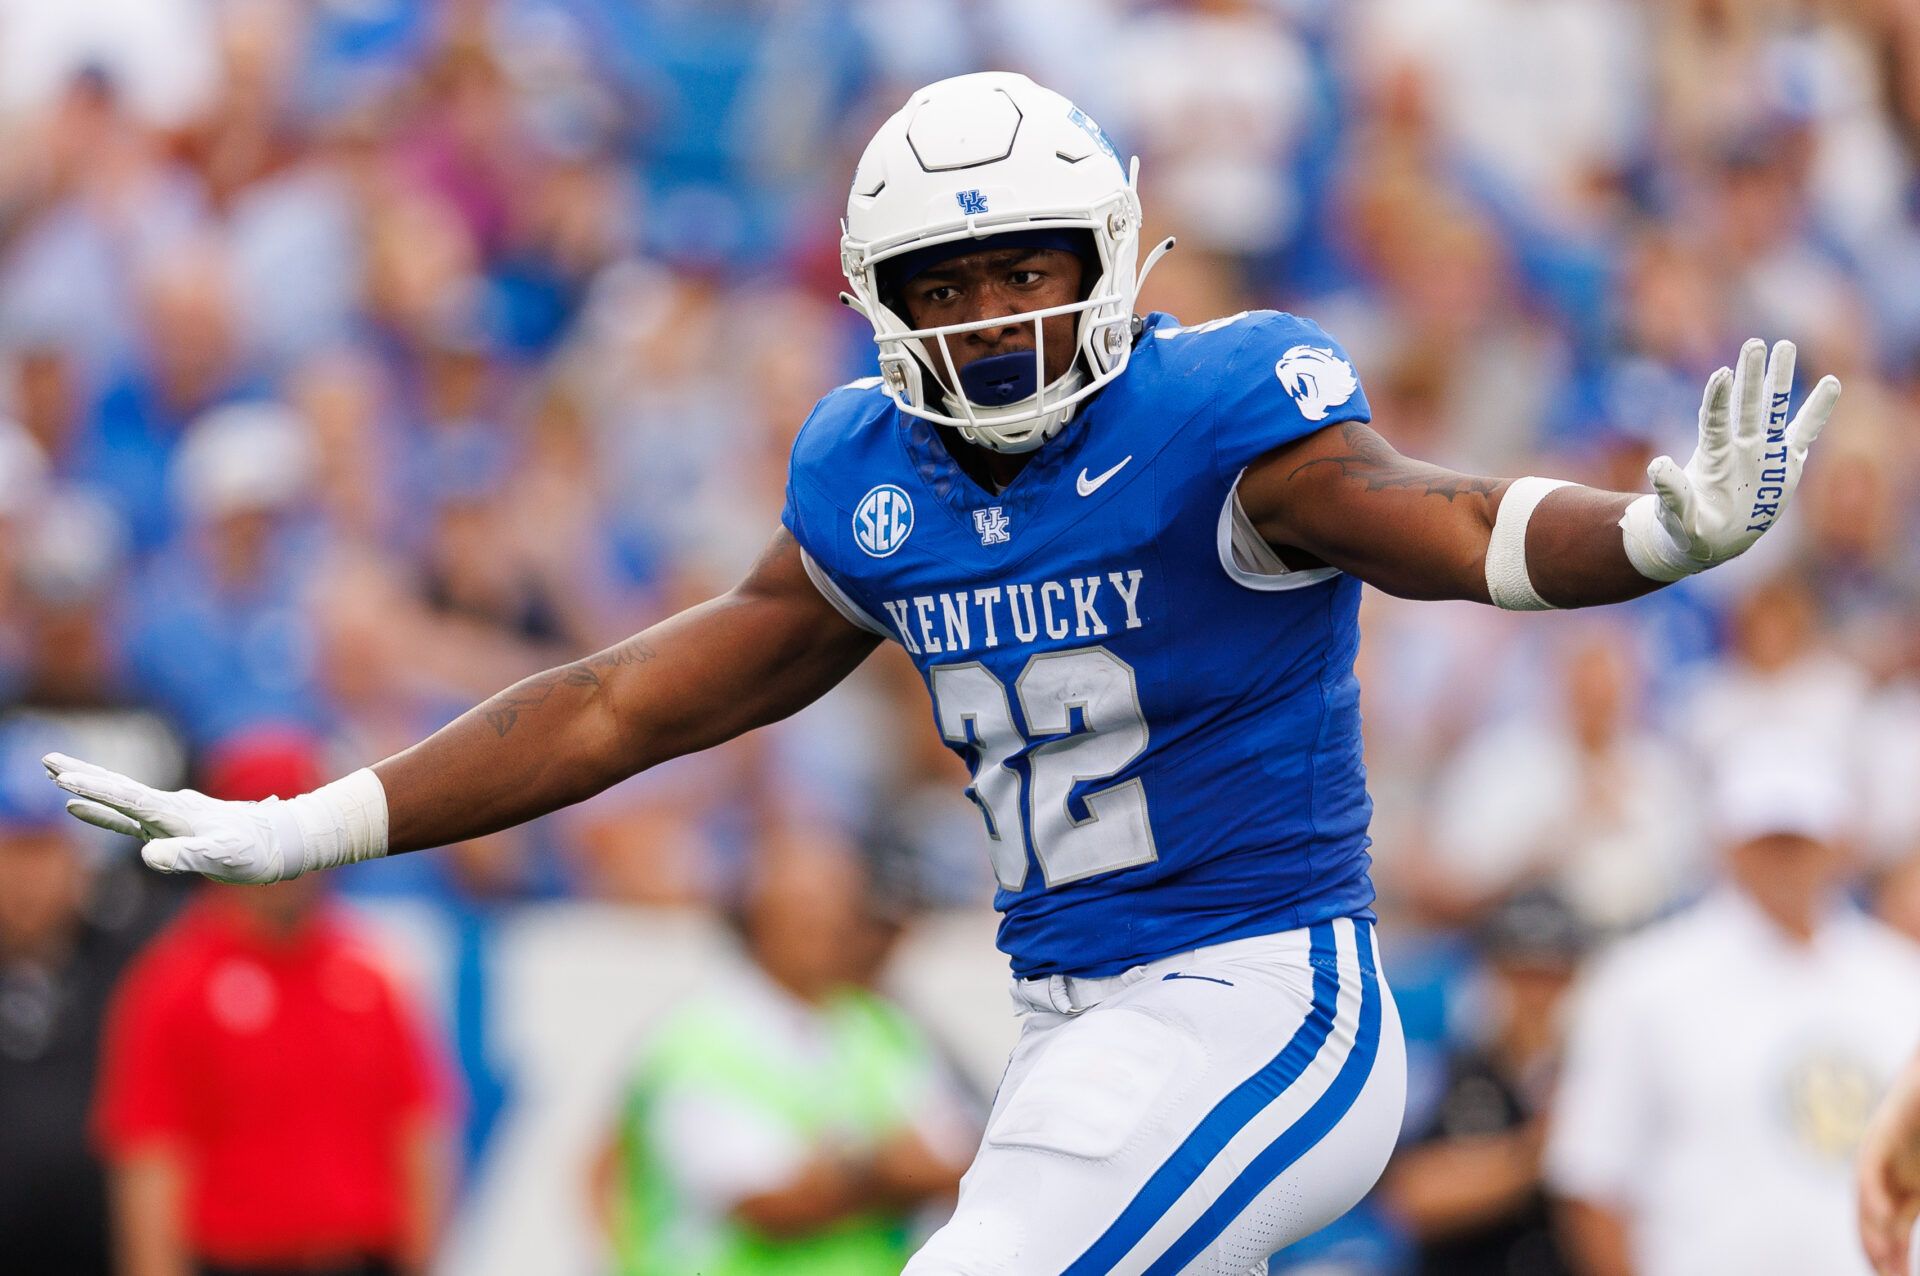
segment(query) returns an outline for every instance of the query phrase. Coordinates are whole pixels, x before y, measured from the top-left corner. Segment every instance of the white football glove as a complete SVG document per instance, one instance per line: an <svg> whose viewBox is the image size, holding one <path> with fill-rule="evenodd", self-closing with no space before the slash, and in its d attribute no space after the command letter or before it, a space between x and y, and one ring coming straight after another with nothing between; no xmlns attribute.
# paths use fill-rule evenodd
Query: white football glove
<svg viewBox="0 0 1920 1276"><path fill-rule="evenodd" d="M1647 466L1656 493L1634 500L1620 521L1627 555L1637 571L1651 579L1670 583L1743 554L1777 520L1795 491L1808 450L1831 415L1842 388L1836 377L1823 377L1789 423L1788 412L1796 352L1790 340L1777 342L1769 358L1764 341L1753 339L1743 345L1736 371L1721 367L1708 381L1700 411L1698 445L1684 469L1663 454Z"/></svg>
<svg viewBox="0 0 1920 1276"><path fill-rule="evenodd" d="M194 872L222 882L262 884L293 878L306 871L385 854L387 823L384 791L369 769L290 800L223 801L192 790L161 791L112 771L53 752L42 759L55 784L74 795L65 808L79 819L109 831L143 839L142 858L149 867L168 873Z"/></svg>

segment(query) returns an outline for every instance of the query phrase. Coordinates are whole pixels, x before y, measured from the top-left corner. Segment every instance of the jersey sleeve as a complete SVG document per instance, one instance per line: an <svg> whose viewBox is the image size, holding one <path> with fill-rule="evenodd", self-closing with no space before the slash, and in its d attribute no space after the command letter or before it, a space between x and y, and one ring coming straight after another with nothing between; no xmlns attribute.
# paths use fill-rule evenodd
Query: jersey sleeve
<svg viewBox="0 0 1920 1276"><path fill-rule="evenodd" d="M850 421L862 420L863 392L878 386L878 377L841 386L821 397L795 434L789 453L781 523L815 563L831 559L831 529L833 504L827 494L831 487L821 480L834 472L836 445L844 439Z"/></svg>
<svg viewBox="0 0 1920 1276"><path fill-rule="evenodd" d="M831 571L811 549L808 534L804 527L801 500L795 490L798 479L790 472L785 503L781 515L781 523L794 537L799 546L803 566L809 578L822 595L848 623L884 638L891 638L892 634L856 601L835 579Z"/></svg>
<svg viewBox="0 0 1920 1276"><path fill-rule="evenodd" d="M791 464L785 488L783 505L779 516L781 524L794 538L804 552L809 552L809 533L803 522L802 503L796 488L798 481Z"/></svg>
<svg viewBox="0 0 1920 1276"><path fill-rule="evenodd" d="M1219 469L1230 479L1264 453L1329 425L1350 421L1370 421L1371 414L1359 377L1343 347L1314 321L1279 312L1264 312L1221 333L1239 332L1239 344L1227 361L1224 376L1214 401L1214 445Z"/></svg>
<svg viewBox="0 0 1920 1276"><path fill-rule="evenodd" d="M791 453L780 521L799 545L806 573L827 601L852 625L888 639L893 635L848 593L837 579L830 528L837 521L833 505L808 476L808 467L819 463L819 445L809 432L821 429L817 424L833 395L817 406L797 437Z"/></svg>

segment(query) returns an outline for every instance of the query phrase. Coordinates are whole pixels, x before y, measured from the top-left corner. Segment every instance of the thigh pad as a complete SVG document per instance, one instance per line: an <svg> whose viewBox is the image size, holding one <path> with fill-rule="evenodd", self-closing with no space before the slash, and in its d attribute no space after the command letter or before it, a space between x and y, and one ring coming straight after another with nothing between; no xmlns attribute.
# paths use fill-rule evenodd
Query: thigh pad
<svg viewBox="0 0 1920 1276"><path fill-rule="evenodd" d="M987 1142L1002 1147L1030 1147L1100 1161L1118 1154L1151 1117L1182 1074L1190 1075L1204 1062L1205 1050L1194 1036L1147 1014L1119 1007L1093 1011L1060 1027L1032 1063L987 1129Z"/></svg>

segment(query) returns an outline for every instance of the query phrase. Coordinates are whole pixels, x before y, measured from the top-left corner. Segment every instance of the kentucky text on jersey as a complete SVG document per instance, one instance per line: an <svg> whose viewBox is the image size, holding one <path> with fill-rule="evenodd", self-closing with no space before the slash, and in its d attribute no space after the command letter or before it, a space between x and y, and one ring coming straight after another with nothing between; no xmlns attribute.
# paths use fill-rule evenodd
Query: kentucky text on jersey
<svg viewBox="0 0 1920 1276"><path fill-rule="evenodd" d="M1288 573L1258 539L1233 496L1242 471L1264 453L1313 431L1370 415L1344 351L1310 320L1256 311L1186 329L1164 314L1149 315L1126 372L1087 402L1002 492L986 492L958 466L930 423L900 413L874 378L822 398L795 442L783 517L820 589L852 622L899 643L926 680L936 731L968 767L1003 919L999 939L1018 975L1118 973L1131 965L1229 940L1371 914L1366 797L1354 663L1360 584L1330 568Z"/></svg>
<svg viewBox="0 0 1920 1276"><path fill-rule="evenodd" d="M1011 642L1032 643L1044 634L1051 639L1104 637L1117 628L1136 629L1143 625L1136 603L1144 571L1136 568L1058 580L1000 585L889 600L882 604L898 641L912 655L934 655L1001 646L1003 631ZM1100 609L1104 589L1111 620Z"/></svg>

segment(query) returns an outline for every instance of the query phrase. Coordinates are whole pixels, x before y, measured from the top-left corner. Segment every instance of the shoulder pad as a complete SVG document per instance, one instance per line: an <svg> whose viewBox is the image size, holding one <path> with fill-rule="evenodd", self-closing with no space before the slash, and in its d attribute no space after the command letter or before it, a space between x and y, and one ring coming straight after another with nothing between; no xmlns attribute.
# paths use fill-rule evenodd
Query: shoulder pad
<svg viewBox="0 0 1920 1276"><path fill-rule="evenodd" d="M818 401L797 435L791 457L791 467L799 469L823 463L839 448L872 432L878 423L892 420L894 406L877 375L856 380L831 390Z"/></svg>
<svg viewBox="0 0 1920 1276"><path fill-rule="evenodd" d="M1217 365L1216 446L1222 463L1234 472L1274 447L1338 422L1369 420L1371 415L1357 372L1342 346L1312 320L1278 311L1255 311L1197 340L1211 342L1232 339L1230 350L1216 346L1207 353L1221 362Z"/></svg>

